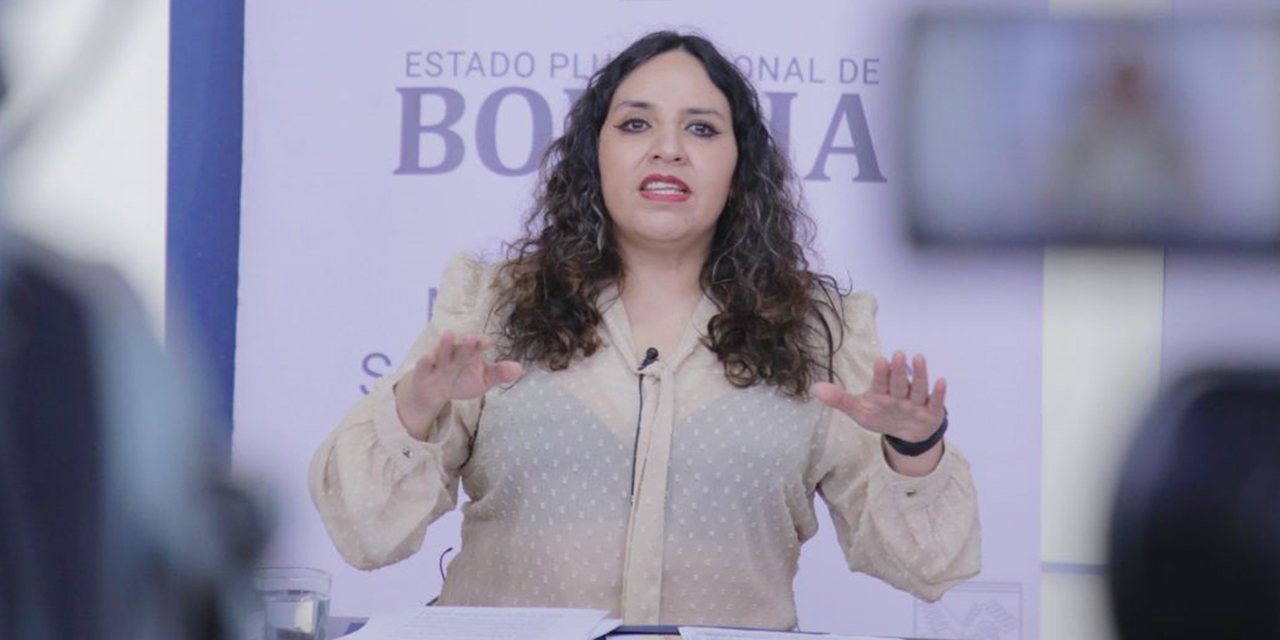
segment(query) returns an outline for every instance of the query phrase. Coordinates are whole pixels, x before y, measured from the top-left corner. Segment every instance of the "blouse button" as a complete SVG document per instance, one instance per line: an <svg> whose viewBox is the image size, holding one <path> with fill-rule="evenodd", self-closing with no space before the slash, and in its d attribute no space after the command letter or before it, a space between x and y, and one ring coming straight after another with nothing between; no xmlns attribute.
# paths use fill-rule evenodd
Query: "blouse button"
<svg viewBox="0 0 1280 640"><path fill-rule="evenodd" d="M917 493L917 491L913 489L914 490L907 490L906 492L906 496L909 497L914 497ZM406 449L406 455L408 455L408 451Z"/></svg>
<svg viewBox="0 0 1280 640"><path fill-rule="evenodd" d="M407 459L411 459L413 454L413 453L410 449L406 448L404 448L401 452L403 456Z"/></svg>

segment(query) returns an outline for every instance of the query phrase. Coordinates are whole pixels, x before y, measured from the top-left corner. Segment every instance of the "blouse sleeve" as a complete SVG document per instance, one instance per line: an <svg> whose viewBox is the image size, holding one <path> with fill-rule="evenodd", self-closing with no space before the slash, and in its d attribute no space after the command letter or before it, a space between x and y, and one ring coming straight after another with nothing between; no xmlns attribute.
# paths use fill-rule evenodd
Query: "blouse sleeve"
<svg viewBox="0 0 1280 640"><path fill-rule="evenodd" d="M967 462L953 444L945 442L945 452L935 471L921 478L900 475L888 466L879 434L864 429L843 413L828 408L815 442L817 490L828 505L838 539L851 570L873 575L922 599L935 602L950 587L976 574L980 568L980 529L975 490ZM867 293L855 293L844 300L845 337L834 363L839 382L852 394L869 389L874 361L881 353L875 325L876 299Z"/></svg>
<svg viewBox="0 0 1280 640"><path fill-rule="evenodd" d="M480 333L484 328L491 295L492 270L466 255L454 256L444 272L430 323L419 336L394 375L381 377L370 393L355 405L316 451L309 468L309 491L328 533L345 560L357 568L369 570L403 560L420 549L428 525L456 506L459 470L469 456L471 442L480 413L481 399L450 402L439 412L426 442L412 438L399 420L392 386L410 370L421 355L435 348L443 331Z"/></svg>

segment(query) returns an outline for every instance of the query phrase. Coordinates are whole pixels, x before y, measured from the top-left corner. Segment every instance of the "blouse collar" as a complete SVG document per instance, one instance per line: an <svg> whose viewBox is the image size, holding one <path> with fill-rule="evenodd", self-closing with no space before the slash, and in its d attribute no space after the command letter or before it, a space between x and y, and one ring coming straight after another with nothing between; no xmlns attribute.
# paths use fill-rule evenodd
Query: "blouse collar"
<svg viewBox="0 0 1280 640"><path fill-rule="evenodd" d="M612 346L620 351L622 357L632 371L638 371L637 353L631 331L630 321L616 283L607 286L597 298L597 307L602 313L604 324ZM660 354L660 360L668 370L675 370L697 347L706 334L707 324L719 312L716 304L705 292L694 310L673 354Z"/></svg>

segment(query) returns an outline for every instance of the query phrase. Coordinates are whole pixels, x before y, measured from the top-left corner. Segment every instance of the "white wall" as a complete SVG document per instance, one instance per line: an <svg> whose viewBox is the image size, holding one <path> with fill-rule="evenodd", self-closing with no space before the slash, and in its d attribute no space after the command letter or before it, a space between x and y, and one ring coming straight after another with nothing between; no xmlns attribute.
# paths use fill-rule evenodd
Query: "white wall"
<svg viewBox="0 0 1280 640"><path fill-rule="evenodd" d="M1045 257L1045 305L1042 559L1048 564L1042 583L1042 637L1048 640L1110 637L1101 578L1069 569L1102 563L1101 532L1117 455L1128 437L1132 417L1154 388L1159 372L1163 262L1159 252L1111 253L1052 250ZM6 199L15 204L10 223L72 254L116 265L137 289L159 330L163 320L168 41L168 1L143 0L122 44L71 109L54 115L19 158L23 166L10 175ZM18 16L52 34L80 21L91 2L19 2ZM1170 0L1050 0L1054 12L1134 10L1169 11ZM53 61L60 46L69 43L64 37L24 38L33 60Z"/></svg>

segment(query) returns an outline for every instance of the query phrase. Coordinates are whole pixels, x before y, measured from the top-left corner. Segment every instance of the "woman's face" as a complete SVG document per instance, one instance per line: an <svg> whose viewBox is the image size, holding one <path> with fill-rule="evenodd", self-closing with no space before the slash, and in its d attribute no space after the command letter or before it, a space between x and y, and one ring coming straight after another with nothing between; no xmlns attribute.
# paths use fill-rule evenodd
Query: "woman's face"
<svg viewBox="0 0 1280 640"><path fill-rule="evenodd" d="M616 89L599 137L598 158L604 201L613 222L617 239L625 255L629 248L680 252L709 250L716 222L724 206L737 160L737 149L728 99L711 81L700 61L685 51L673 50L654 57L634 69Z"/></svg>

